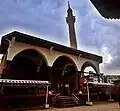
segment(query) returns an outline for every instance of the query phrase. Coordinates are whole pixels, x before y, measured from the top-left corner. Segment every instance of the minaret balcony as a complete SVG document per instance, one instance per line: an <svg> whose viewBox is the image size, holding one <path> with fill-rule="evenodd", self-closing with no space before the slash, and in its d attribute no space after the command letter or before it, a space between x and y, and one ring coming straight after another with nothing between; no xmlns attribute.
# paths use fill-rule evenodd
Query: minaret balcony
<svg viewBox="0 0 120 111"><path fill-rule="evenodd" d="M76 16L71 16L73 17L66 17L66 22L69 23L75 23L76 18L74 17Z"/></svg>

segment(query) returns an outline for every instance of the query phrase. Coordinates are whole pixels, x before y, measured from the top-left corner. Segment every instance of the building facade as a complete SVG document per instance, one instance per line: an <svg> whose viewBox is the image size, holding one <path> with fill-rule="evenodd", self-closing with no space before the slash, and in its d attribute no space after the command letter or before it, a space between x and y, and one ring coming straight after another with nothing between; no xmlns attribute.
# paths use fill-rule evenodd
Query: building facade
<svg viewBox="0 0 120 111"><path fill-rule="evenodd" d="M120 80L120 75L104 75L104 82L109 83L113 83L118 80Z"/></svg>
<svg viewBox="0 0 120 111"><path fill-rule="evenodd" d="M72 84L73 89L79 91L81 87L81 78L84 77L84 72L85 68L91 66L95 71L97 76L97 81L100 82L100 73L99 64L102 63L102 57L97 55L82 51L77 49L77 44L74 25L75 21L75 18L69 4L68 5L68 9L67 13L68 15L66 19L69 29L70 47L68 47L55 43L48 41L29 35L19 32L15 31L4 36L2 36L1 44L0 49L0 54L3 54L2 63L3 70L2 71L1 79L3 79L2 84L1 82L1 89L4 88L3 93L4 91L4 95L15 94L13 95L18 95L22 94L26 97L27 95L31 94L35 96L41 92L39 87L35 85L35 84L39 83L36 81L49 81L51 84L50 90L54 91L54 93L59 93L62 95L66 95L66 90L68 93L69 89L67 87L65 92L64 88ZM12 81L15 80L22 81L25 86L20 86L21 82L16 83L17 81ZM15 82L16 86L12 84ZM31 80L31 82L29 86L28 85ZM84 84L83 81L82 84Z"/></svg>

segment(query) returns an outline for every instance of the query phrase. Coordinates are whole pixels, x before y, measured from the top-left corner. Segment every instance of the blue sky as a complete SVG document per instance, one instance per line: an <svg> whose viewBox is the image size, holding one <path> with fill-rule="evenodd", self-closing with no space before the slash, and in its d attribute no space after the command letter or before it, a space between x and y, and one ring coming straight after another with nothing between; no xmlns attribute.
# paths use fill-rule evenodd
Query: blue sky
<svg viewBox="0 0 120 111"><path fill-rule="evenodd" d="M67 0L2 0L0 4L0 35L3 35L10 32L14 30L16 30L37 36L44 39L68 46L69 46L68 35L68 28L65 20L67 7ZM101 64L101 72L110 73L119 73L120 75L120 53L119 49L120 41L119 37L120 33L120 25L119 20L108 20L103 18L97 11L90 1L91 0L69 0L72 8L76 17L76 24L75 24L77 39L79 50L87 51L96 54L103 56L103 64Z"/></svg>

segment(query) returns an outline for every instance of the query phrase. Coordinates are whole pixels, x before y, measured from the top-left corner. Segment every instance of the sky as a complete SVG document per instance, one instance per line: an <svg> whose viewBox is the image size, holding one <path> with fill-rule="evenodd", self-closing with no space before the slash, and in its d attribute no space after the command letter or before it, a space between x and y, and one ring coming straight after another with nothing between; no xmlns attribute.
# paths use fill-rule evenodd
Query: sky
<svg viewBox="0 0 120 111"><path fill-rule="evenodd" d="M68 31L68 27L66 23L65 19L67 15L67 4L68 0L1 0L0 5L0 37L3 35L15 30L18 31L29 34L51 41L67 46L69 46ZM108 19L103 18L98 12L89 0L69 0L75 16L76 16L76 21L75 25L77 41L78 45L78 49L84 51L103 56L103 62L100 66L101 73L102 72L106 74L120 74L120 51L119 49L120 45L120 41L119 37L120 33L120 20Z"/></svg>

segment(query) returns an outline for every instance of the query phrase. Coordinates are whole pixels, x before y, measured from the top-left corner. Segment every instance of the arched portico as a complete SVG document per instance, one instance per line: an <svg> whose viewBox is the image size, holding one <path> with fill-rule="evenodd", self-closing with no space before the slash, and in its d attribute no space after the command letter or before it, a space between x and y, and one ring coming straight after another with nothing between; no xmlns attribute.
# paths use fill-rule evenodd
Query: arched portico
<svg viewBox="0 0 120 111"><path fill-rule="evenodd" d="M99 78L99 71L96 65L95 65L91 62L89 61L87 61L82 65L81 70L81 77L84 77L84 74L85 70L84 72L85 68L86 68L90 66L94 69L95 72L97 77L98 77L98 83L100 81Z"/></svg>
<svg viewBox="0 0 120 111"><path fill-rule="evenodd" d="M97 74L98 72L97 67L91 62L90 61L86 61L82 66L81 68L81 72L84 72L85 68L90 66L94 69ZM84 75L83 74L83 76L84 76Z"/></svg>
<svg viewBox="0 0 120 111"><path fill-rule="evenodd" d="M59 86L62 85L69 84L71 81L74 85L75 88L76 84L75 86L76 82L76 76L77 68L75 64L72 60L73 59L71 59L66 56L59 56L55 61L53 64L52 69L52 76L51 74L52 78L52 82L51 80L52 86L53 88L57 88L55 89L58 90L60 89L57 89L58 88L58 84Z"/></svg>
<svg viewBox="0 0 120 111"><path fill-rule="evenodd" d="M47 65L47 63L45 57L41 54L35 50L31 49L27 49L25 50L24 50L17 54L12 60L11 68L11 72L10 77L16 79L25 79L40 80L49 80Z"/></svg>
<svg viewBox="0 0 120 111"><path fill-rule="evenodd" d="M5 37L6 39L3 39L3 41L7 39L10 40L11 42L12 37L16 37L15 41L12 41L12 43L9 48L5 43L1 47L5 50L2 50L4 54L5 54L7 50L6 66L2 74L2 78L21 79L49 80L51 82L51 86L54 88L61 84L68 84L72 81L74 85L76 90L78 90L81 78L79 77L80 71L84 71L85 67L90 66L94 67L95 71L99 74L99 65L102 61L102 57L92 54L78 50L74 49L64 46L54 43L27 35L16 32L11 36L11 35ZM25 40L25 36L29 40L27 41ZM90 60L90 63L86 62ZM77 76L76 74L77 71Z"/></svg>

